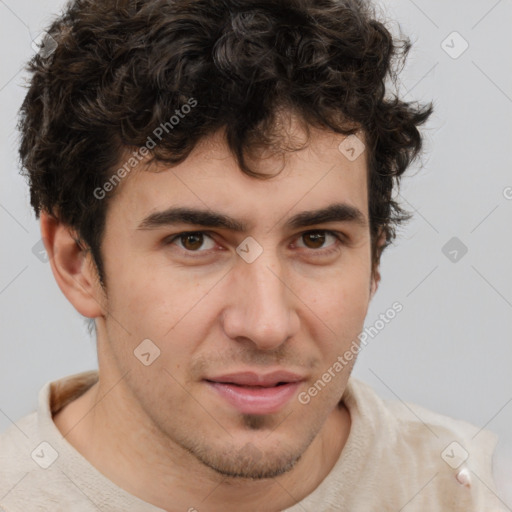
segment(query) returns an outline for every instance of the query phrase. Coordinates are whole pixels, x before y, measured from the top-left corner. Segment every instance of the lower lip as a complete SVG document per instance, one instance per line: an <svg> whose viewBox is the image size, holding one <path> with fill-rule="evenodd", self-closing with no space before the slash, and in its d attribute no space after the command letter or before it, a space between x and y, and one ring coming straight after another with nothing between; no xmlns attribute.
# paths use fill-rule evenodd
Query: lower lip
<svg viewBox="0 0 512 512"><path fill-rule="evenodd" d="M228 402L242 413L247 414L270 414L278 412L292 397L297 391L301 382L296 382L270 387L257 387L239 386L227 383L206 382Z"/></svg>

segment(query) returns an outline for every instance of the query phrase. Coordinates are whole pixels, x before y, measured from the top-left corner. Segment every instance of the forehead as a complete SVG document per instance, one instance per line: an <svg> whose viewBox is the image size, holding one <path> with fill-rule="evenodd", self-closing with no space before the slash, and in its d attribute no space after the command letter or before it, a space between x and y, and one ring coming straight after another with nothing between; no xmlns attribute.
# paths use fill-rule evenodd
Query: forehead
<svg viewBox="0 0 512 512"><path fill-rule="evenodd" d="M364 142L364 136L361 132L349 137L329 131L310 128L309 138L298 129L287 131L289 146L300 149L293 151L275 150L269 147L247 152L247 163L253 171L272 177L263 180L250 176L242 171L226 142L223 130L201 140L184 162L174 166L155 164L150 167L140 164L132 175L124 179L111 202L108 215L112 216L121 213L124 220L134 227L149 214L175 206L209 209L244 218L250 224L256 219L275 222L277 218L342 202L357 208L368 218L367 157Z"/></svg>

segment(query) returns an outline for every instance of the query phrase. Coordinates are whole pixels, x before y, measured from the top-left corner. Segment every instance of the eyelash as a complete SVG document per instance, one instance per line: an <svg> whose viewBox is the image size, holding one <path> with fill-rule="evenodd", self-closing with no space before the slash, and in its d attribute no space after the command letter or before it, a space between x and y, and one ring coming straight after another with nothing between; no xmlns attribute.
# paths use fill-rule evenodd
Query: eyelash
<svg viewBox="0 0 512 512"><path fill-rule="evenodd" d="M299 234L298 238L311 233L322 233L333 236L337 241L324 249L311 249L306 247L301 249L309 250L320 255L327 255L339 249L339 246L345 244L343 234L335 231L324 229L316 229L314 230L308 230ZM175 241L186 235L196 235L200 234L205 235L214 240L211 233L207 231L186 231L175 234L164 240L164 245L172 245L174 241ZM188 257L195 258L203 256L211 251L211 249L194 251L189 250L179 247L180 250Z"/></svg>

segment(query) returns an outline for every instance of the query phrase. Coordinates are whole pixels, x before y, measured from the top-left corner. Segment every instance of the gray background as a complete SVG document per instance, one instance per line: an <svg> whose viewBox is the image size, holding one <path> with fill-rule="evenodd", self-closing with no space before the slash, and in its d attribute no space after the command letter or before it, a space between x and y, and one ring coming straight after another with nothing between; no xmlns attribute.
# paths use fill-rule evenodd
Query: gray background
<svg viewBox="0 0 512 512"><path fill-rule="evenodd" d="M402 184L400 199L415 216L383 256L381 286L372 303L366 325L370 325L396 301L403 303L403 309L362 351L353 374L371 384L383 397L414 402L439 412L484 426L500 435L499 453L511 458L512 431L512 270L511 222L512 218L512 69L510 58L512 47L512 0L462 1L390 0L380 3L388 18L396 21L392 26L410 36L414 45L402 76L401 94L408 100L434 101L436 111L426 127L423 166L416 164ZM38 390L45 382L73 373L96 367L96 351L81 317L65 299L54 281L49 264L41 262L31 250L40 239L39 227L29 206L28 189L18 173L16 114L24 96L24 62L34 53L30 42L41 32L64 2L53 0L0 0L0 102L2 115L0 119L0 220L2 245L0 275L1 344L0 371L0 431L35 408ZM453 263L443 252L443 247L454 236L469 249ZM464 44L460 36L470 45L467 50L457 57Z"/></svg>

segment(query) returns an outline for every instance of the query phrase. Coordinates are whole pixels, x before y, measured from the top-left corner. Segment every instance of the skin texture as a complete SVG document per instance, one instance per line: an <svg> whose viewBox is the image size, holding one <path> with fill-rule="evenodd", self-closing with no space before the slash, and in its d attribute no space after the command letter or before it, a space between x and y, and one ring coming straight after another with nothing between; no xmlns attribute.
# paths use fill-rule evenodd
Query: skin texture
<svg viewBox="0 0 512 512"><path fill-rule="evenodd" d="M240 172L220 133L202 141L182 164L155 172L137 171L123 181L109 207L102 250L106 273L106 295L100 286L89 253L80 249L67 227L50 215L41 214L41 227L56 280L64 294L80 313L96 320L100 382L56 415L54 421L67 440L109 479L136 496L166 510L232 511L277 511L289 507L313 491L336 463L350 431L350 415L340 400L352 368L347 366L306 406L297 401L298 393L309 389L349 346L361 331L371 298L377 289L380 275L371 271L371 249L368 221L366 152L351 163L338 149L345 136L312 129L309 144L302 150L287 154L284 161L276 156L258 160L258 171L274 173L284 165L282 173L268 181L259 181ZM284 368L304 377L295 396L276 413L261 415L242 415L202 379L248 369L261 374ZM174 206L214 210L247 223L247 232L182 224L143 230L136 229L147 215ZM285 226L287 220L298 213L322 208L341 201L361 210L366 224L339 221L292 229ZM160 357L146 367L134 355L134 349L146 338L160 348ZM264 250L256 260L248 264L235 251L247 236L253 237ZM187 231L207 231L210 235L187 252L179 238L171 242L172 235ZM343 243L326 233L323 245L303 235L306 231L324 229L343 233ZM294 138L305 135L291 123Z"/></svg>

